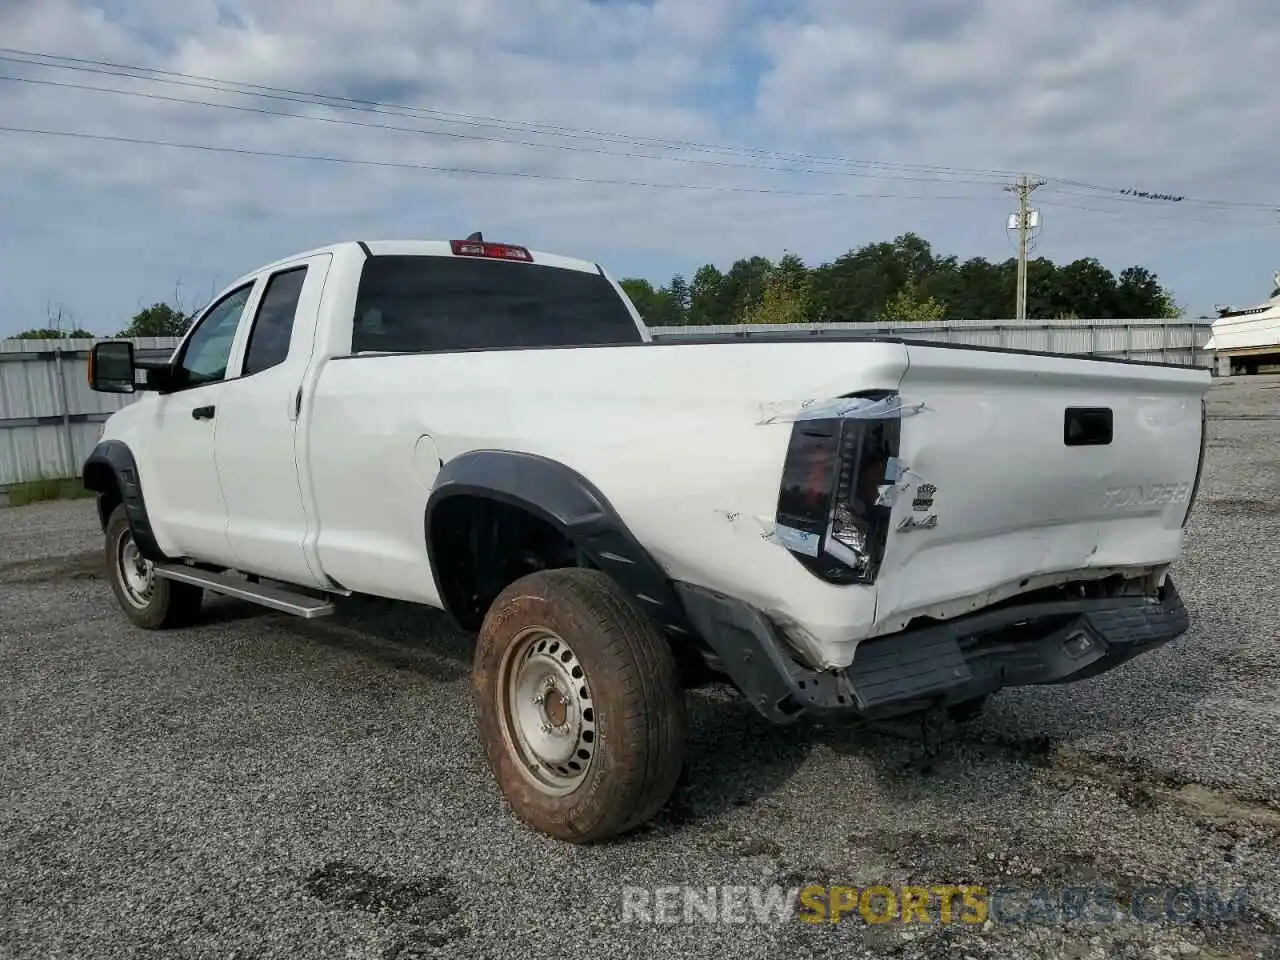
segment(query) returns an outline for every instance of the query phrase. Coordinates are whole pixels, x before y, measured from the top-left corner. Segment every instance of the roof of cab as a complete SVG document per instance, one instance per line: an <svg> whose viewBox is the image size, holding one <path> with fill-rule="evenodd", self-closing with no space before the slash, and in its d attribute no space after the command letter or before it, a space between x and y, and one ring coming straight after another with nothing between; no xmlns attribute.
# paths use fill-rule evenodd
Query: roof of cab
<svg viewBox="0 0 1280 960"><path fill-rule="evenodd" d="M226 287L223 292L236 288L254 278L322 254L333 254L358 249L369 255L432 256L454 256L450 240L346 240L296 253L261 266L239 277ZM590 273L604 273L599 265L590 261L529 249L533 264ZM530 265L520 260L495 261L519 265ZM504 241L485 241L499 244Z"/></svg>
<svg viewBox="0 0 1280 960"><path fill-rule="evenodd" d="M402 240L347 240L291 255L259 268L246 276L256 275L296 261L327 253L334 253L357 246L370 255L431 256L454 256L450 240ZM600 273L600 266L591 261L530 249L533 264L592 273ZM502 262L519 263L523 261L510 260ZM507 241L486 241L492 243L503 243Z"/></svg>

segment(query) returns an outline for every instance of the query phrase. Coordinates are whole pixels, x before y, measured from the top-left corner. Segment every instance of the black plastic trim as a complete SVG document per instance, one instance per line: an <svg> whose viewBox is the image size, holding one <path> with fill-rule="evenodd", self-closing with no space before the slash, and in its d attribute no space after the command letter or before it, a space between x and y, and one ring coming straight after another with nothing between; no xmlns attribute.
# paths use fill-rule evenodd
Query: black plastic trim
<svg viewBox="0 0 1280 960"><path fill-rule="evenodd" d="M522 452L478 449L449 460L440 471L427 502L424 515L424 531L434 582L448 610L461 627L460 613L450 607L441 579L431 531L434 511L446 500L459 496L480 497L523 509L556 527L599 568L632 594L661 630L691 638L695 635L667 576L635 538L601 492L585 477L558 461Z"/></svg>
<svg viewBox="0 0 1280 960"><path fill-rule="evenodd" d="M1005 605L956 619L861 641L851 666L841 671L817 671L796 661L772 623L761 612L740 601L696 586L677 582L674 586L696 629L718 656L725 674L761 714L774 723L789 723L804 714L848 713L871 717L901 714L930 706L964 702L1005 687L1073 682L1103 673L1186 632L1190 617L1171 579L1167 579L1158 599L1132 595ZM1001 634L1026 620L1033 624L1020 638L1011 639ZM1089 639L1077 653L1066 646L1081 636Z"/></svg>
<svg viewBox="0 0 1280 960"><path fill-rule="evenodd" d="M355 242L362 251L367 259L372 257L373 255L369 246L365 241L360 240Z"/></svg>
<svg viewBox="0 0 1280 960"><path fill-rule="evenodd" d="M116 493L125 506L135 543L143 556L155 562L166 562L171 559L160 550L150 523L135 459L129 447L120 440L106 440L97 444L86 459L82 469L82 477L85 488L98 493L98 508L101 525L105 529Z"/></svg>
<svg viewBox="0 0 1280 960"><path fill-rule="evenodd" d="M1207 448L1207 403L1202 397L1201 404L1201 432L1196 474L1181 525L1184 529L1189 521L1197 499L1202 477Z"/></svg>

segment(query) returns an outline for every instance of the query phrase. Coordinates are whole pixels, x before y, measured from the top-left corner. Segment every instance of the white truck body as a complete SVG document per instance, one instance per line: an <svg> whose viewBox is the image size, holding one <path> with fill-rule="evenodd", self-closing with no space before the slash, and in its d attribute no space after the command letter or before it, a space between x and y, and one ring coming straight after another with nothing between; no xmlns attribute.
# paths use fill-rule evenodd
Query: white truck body
<svg viewBox="0 0 1280 960"><path fill-rule="evenodd" d="M595 264L532 251L532 262L484 262L477 275L553 279L554 296L614 297L611 332L594 340L588 323L562 343L502 341L467 349L404 348L390 327L417 317L412 295L385 278L362 288L369 264L396 263L402 285L435 270L451 285L450 264L473 261L448 242L342 243L279 261L230 283L174 353L175 362L202 350L225 361L225 374L211 382L153 391L109 418L101 442L132 454L157 561L237 571L328 594L362 593L446 608L423 511L461 457L496 451L542 458L589 482L669 583L723 598L775 626L794 668L821 676L854 665L860 643L895 636L913 624L951 622L1050 587L1120 579L1141 585L1151 603L1177 557L1201 468L1206 370L866 338L835 341L654 343L622 289ZM901 433L870 495L887 514L888 529L873 582L831 582L797 559L839 549L781 521L780 486L791 445L806 423L888 423ZM265 369L246 369L254 325L265 304L293 312ZM432 322L484 333L487 315L469 314L466 280L434 296ZM518 293L496 312L533 310ZM222 353L210 332L221 321ZM1070 432L1099 433L1075 443Z"/></svg>

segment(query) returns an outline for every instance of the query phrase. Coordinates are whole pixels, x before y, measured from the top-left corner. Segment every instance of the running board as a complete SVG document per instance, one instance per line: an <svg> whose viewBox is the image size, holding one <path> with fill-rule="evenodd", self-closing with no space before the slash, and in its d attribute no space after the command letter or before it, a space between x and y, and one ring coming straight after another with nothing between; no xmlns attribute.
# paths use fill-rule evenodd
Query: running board
<svg viewBox="0 0 1280 960"><path fill-rule="evenodd" d="M334 604L327 600L307 596L260 583L251 583L233 576L177 564L159 564L153 569L156 576L201 587L215 593L249 601L279 611L306 619L311 619L331 615L334 611Z"/></svg>

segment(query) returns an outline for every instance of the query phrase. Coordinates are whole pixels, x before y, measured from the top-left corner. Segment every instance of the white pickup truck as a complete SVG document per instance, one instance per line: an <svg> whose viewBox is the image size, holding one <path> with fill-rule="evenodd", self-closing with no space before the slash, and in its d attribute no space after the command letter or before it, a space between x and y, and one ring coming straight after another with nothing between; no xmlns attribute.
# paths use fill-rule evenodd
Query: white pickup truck
<svg viewBox="0 0 1280 960"><path fill-rule="evenodd" d="M672 795L682 764L686 687L727 681L774 723L810 714L881 716L936 709L965 713L1001 686L1066 682L1094 675L1184 633L1189 617L1169 576L1202 473L1207 370L879 338L655 342L618 284L598 265L473 236L463 241L345 242L276 262L236 281L203 312L167 362L136 362L130 342L98 342L88 372L93 390L149 393L113 415L83 469L84 485L97 492L112 588L127 617L144 629L191 622L207 589L308 618L331 613L338 598L359 592L443 609L477 640L472 678L482 740L499 786L517 816L547 834L580 844L619 834L651 818Z"/></svg>

